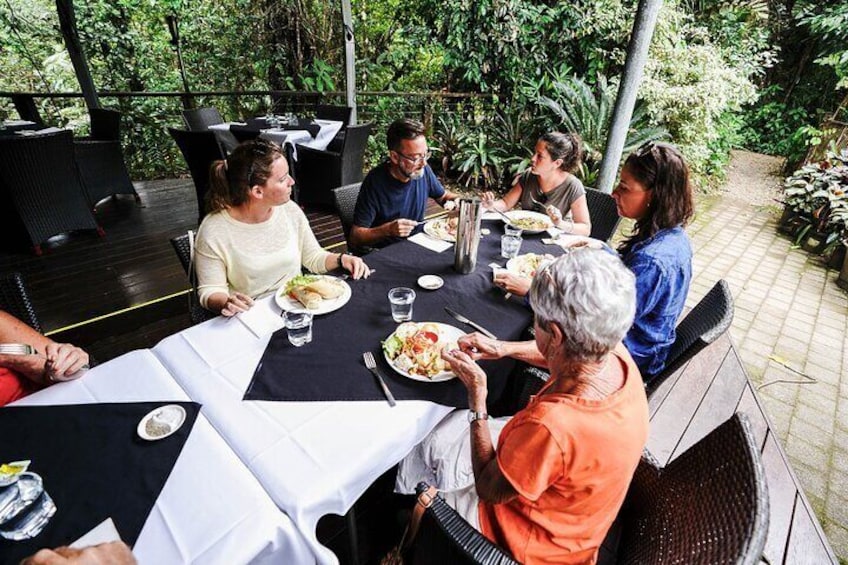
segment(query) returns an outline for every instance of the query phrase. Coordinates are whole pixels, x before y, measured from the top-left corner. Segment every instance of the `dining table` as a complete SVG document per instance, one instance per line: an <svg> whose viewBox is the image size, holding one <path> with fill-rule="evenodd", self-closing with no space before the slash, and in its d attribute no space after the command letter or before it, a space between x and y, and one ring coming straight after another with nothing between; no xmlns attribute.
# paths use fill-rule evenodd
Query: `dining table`
<svg viewBox="0 0 848 565"><path fill-rule="evenodd" d="M330 143L344 126L343 122L339 121L318 119L312 120L305 120L302 127L297 124L278 126L270 126L261 119L253 119L248 122L227 122L209 126L209 130L214 132L220 143L227 147L235 147L239 143L230 130L231 126L255 128L258 132L258 137L274 142L284 147L296 161L297 157L296 145L301 145L320 150L326 150Z"/></svg>
<svg viewBox="0 0 848 565"><path fill-rule="evenodd" d="M148 515L131 517L142 526L131 547L140 564L182 563L227 564L238 563L309 563L314 561L313 552L291 519L280 510L257 479L232 450L201 409L169 474ZM67 414L73 408L108 408L110 414L130 413L139 403L154 404L187 403L191 400L150 349L131 352L90 369L81 379L56 384L9 405L14 410L24 410L28 407ZM102 490L83 491L66 494L62 503L56 495L57 513L50 519L71 531L70 525L94 527L101 517L85 516L96 505L115 519L118 532L123 539L128 536L117 516L127 514L125 494L117 483L98 484L98 477L106 478L105 468L124 465L114 444L103 444L100 462L90 464L91 477L80 484L96 485ZM95 449L101 440L94 432L94 427L108 428L114 421L92 422L90 435L60 420L43 431L53 435L56 442L66 441L59 459L50 470L49 457L34 458L30 467L49 466L43 471L46 491L57 495L62 489L63 474L80 465L74 460L87 450ZM152 446L133 432L116 438L127 445L123 448L140 451L135 457L156 457ZM144 468L126 468L127 474L140 476L139 490L148 487L147 467L154 468L151 460ZM71 544L76 538L58 539L57 545ZM4 544L17 543L0 540L0 555L4 554ZM39 446L32 446L32 452L37 454Z"/></svg>
<svg viewBox="0 0 848 565"><path fill-rule="evenodd" d="M463 332L473 331L450 317L443 308L452 307L505 340L518 340L532 320L532 313L522 298L509 298L492 284L493 266L505 265L500 253L501 222L485 222L486 234L480 240L475 270L469 274L455 272L453 246L441 253L405 239L365 256L364 260L375 272L367 279L345 281L351 288L350 300L338 310L314 318L312 342L298 349L288 344L280 317L281 309L273 295L258 299L249 312L253 320L265 320L265 333L237 318L219 317L167 337L153 348L154 354L191 399L203 404L203 412L280 508L292 519L319 563L337 563L337 557L316 539L316 522L327 513L345 515L373 481L397 463L452 410L467 407L466 394L457 379L439 383L414 381L394 370L382 354L380 342L398 327L392 318L386 292L396 286L415 287L419 275L434 274L444 278L444 286L434 292L418 288L412 316L416 322L437 322L455 326ZM514 362L510 360L481 363L487 372L494 402L503 389ZM391 407L361 358L364 352L373 352L379 363L378 368L398 401ZM543 244L541 236L526 236L521 252L561 254L561 247Z"/></svg>

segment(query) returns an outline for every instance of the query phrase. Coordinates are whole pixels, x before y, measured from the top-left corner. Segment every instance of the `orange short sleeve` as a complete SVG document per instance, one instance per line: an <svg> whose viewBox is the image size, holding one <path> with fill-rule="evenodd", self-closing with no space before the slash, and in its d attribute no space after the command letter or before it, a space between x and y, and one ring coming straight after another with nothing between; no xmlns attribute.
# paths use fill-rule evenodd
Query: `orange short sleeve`
<svg viewBox="0 0 848 565"><path fill-rule="evenodd" d="M564 472L564 455L561 447L544 424L532 419L514 419L504 429L500 436L497 452L497 460L502 473L521 496L535 502L549 487L561 478Z"/></svg>

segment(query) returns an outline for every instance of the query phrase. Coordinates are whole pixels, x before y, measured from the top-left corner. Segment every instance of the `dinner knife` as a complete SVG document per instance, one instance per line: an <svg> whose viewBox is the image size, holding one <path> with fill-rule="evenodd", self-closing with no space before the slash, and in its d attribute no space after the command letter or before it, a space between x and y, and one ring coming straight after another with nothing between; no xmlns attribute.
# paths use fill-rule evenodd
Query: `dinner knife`
<svg viewBox="0 0 848 565"><path fill-rule="evenodd" d="M478 324L448 307L444 307L444 309L447 313L458 321L462 323L466 324L475 329L481 333L492 339L498 339L494 334Z"/></svg>

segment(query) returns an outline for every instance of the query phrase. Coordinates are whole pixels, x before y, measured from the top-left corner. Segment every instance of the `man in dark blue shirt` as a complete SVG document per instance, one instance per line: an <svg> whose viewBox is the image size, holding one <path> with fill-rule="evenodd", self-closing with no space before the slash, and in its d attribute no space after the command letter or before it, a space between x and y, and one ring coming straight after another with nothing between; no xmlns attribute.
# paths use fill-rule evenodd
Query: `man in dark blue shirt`
<svg viewBox="0 0 848 565"><path fill-rule="evenodd" d="M455 199L456 195L444 189L427 163L430 154L424 134L424 125L415 120L399 119L390 125L387 132L388 160L371 170L363 181L355 209L353 225L351 232L351 246L359 247L384 245L410 235L418 223L423 220L428 198L432 198L441 204Z"/></svg>

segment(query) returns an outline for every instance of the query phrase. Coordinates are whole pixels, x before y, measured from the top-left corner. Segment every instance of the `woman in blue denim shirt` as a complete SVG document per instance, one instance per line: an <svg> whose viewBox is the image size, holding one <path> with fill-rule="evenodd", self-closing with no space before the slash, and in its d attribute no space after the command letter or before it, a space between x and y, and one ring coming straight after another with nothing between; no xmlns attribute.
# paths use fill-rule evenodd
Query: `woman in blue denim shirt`
<svg viewBox="0 0 848 565"><path fill-rule="evenodd" d="M636 316L633 326L623 341L639 367L646 382L663 370L668 352L675 338L675 327L684 305L691 279L692 249L683 228L693 216L693 200L688 167L679 151L671 145L660 143L648 143L629 156L621 172L619 184L613 192L620 216L636 220L632 235L618 248L624 262L636 276L637 294Z"/></svg>

